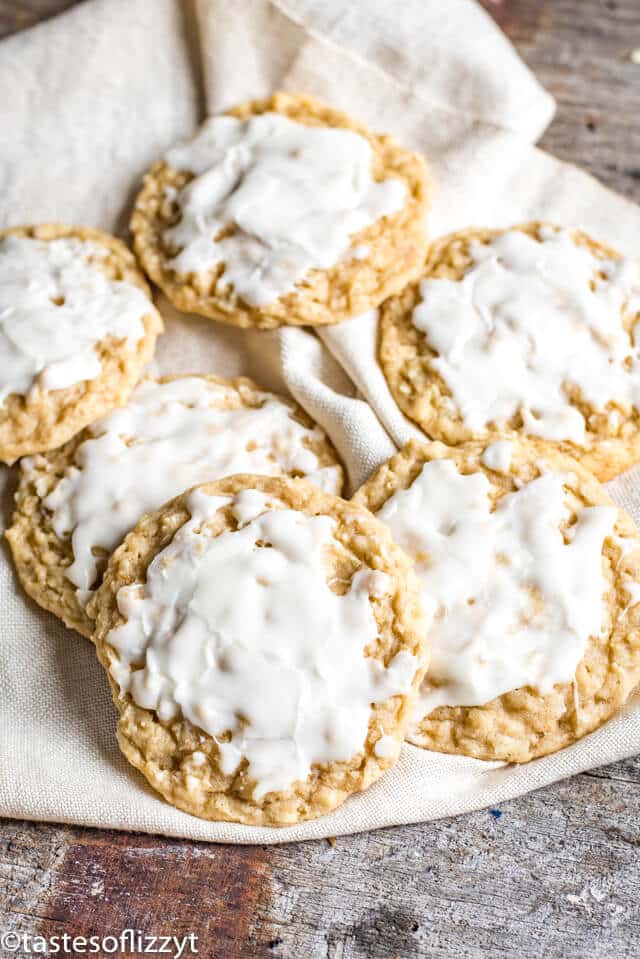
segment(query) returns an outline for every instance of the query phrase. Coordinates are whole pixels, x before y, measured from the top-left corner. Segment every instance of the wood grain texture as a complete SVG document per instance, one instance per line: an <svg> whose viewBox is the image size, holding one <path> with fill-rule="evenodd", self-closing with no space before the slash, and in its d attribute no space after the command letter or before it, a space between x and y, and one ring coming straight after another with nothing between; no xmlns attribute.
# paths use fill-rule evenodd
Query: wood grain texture
<svg viewBox="0 0 640 959"><path fill-rule="evenodd" d="M640 202L640 123L637 118L640 101L640 66L631 60L630 53L640 47L640 0L483 0L484 5L503 27L516 45L523 58L533 69L544 86L556 97L558 108L555 120L541 141L541 146L561 159L579 164L607 185Z"/></svg>
<svg viewBox="0 0 640 959"><path fill-rule="evenodd" d="M640 955L640 759L633 759L582 775L493 809L442 822L385 830L338 840L277 847L223 847L51 825L8 822L0 824L0 929L37 933L116 934L129 926L156 935L197 933L200 957L222 959L281 956L290 959L385 959L421 957L575 959ZM640 46L640 0L483 0L558 103L558 115L543 141L544 148L591 171L607 184L640 201L640 66L630 63L629 51ZM73 4L73 0L0 0L0 33L17 29ZM0 959L16 954L0 950Z"/></svg>
<svg viewBox="0 0 640 959"><path fill-rule="evenodd" d="M52 934L63 930L82 935L116 933L131 926L157 935L197 933L199 955L213 959L249 959L269 956L299 959L391 959L397 957L502 957L575 959L632 955L640 934L640 869L638 864L640 765L636 759L550 787L492 811L486 810L458 819L343 838L332 845L325 841L277 847L216 847L143 836L7 822L0 835L0 898L5 905L3 927Z"/></svg>

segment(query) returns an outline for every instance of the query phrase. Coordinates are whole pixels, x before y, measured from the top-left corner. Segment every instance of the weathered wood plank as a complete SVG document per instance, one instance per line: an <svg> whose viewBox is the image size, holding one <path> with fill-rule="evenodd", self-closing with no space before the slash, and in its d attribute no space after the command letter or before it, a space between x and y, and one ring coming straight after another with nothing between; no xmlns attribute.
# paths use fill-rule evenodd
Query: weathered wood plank
<svg viewBox="0 0 640 959"><path fill-rule="evenodd" d="M213 847L144 836L9 821L0 825L0 928L36 933L116 934L129 926L156 935L197 933L200 956L219 959L279 956L297 959L375 959L457 956L466 959L519 955L520 959L602 957L639 954L640 836L640 759L632 759L586 774L491 810L447 821L324 842L268 848ZM640 200L640 67L630 62L629 50L640 46L640 5L637 0L483 0L542 81L558 99L558 116L542 142L547 149L590 170L606 183ZM0 0L0 35L72 5L73 0Z"/></svg>
<svg viewBox="0 0 640 959"><path fill-rule="evenodd" d="M503 27L516 45L523 58L533 69L542 83L557 99L558 109L554 122L540 144L561 159L578 164L610 186L636 201L640 200L640 124L637 119L640 100L640 65L631 61L630 52L640 47L640 5L637 0L483 0L483 4Z"/></svg>
<svg viewBox="0 0 640 959"><path fill-rule="evenodd" d="M274 956L344 959L390 959L394 956L522 957L555 956L567 959L631 954L640 933L638 847L640 843L640 761L633 760L610 767L607 776L587 774L504 805L499 811L481 811L465 818L338 839L335 846L322 842L267 848L214 847L149 837L14 823L5 823L0 844L0 900L5 904L4 927L51 933L64 929L77 934L114 933L131 926L155 934L198 935L200 956L222 958Z"/></svg>

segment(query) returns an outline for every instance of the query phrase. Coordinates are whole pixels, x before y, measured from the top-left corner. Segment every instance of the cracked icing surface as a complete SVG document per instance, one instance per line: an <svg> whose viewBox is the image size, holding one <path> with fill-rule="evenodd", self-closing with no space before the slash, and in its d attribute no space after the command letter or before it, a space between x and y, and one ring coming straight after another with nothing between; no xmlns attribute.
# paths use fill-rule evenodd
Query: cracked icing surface
<svg viewBox="0 0 640 959"><path fill-rule="evenodd" d="M103 584L92 604L97 618L95 639L99 657L108 671L120 717L117 737L126 756L168 801L198 816L259 824L282 825L322 815L376 779L396 761L414 693L425 663L424 630L411 563L391 541L387 530L368 513L319 490L306 481L238 475L194 490L144 518L113 556ZM217 590L206 587L215 578Z"/></svg>

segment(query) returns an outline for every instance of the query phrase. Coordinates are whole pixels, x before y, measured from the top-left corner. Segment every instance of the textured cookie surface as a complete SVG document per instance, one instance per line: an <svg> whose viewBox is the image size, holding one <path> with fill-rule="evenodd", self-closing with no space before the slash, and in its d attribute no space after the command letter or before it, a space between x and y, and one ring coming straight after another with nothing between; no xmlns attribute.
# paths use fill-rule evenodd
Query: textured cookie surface
<svg viewBox="0 0 640 959"><path fill-rule="evenodd" d="M597 524L604 516L589 507L613 507L605 490L584 468L546 442L516 438L488 444L476 441L452 448L440 443L411 443L385 465L356 493L355 502L386 518L396 539L414 559L423 592L423 606L436 608L431 629L432 669L423 683L409 739L412 743L440 752L459 753L486 760L527 761L569 745L606 721L626 700L640 679L640 613L638 583L640 576L640 544L634 524L624 511L613 512L614 526L598 544L602 567L591 572L603 577L602 631L589 637L572 681L559 682L543 692L532 685L515 687L479 704L488 663L499 683L501 668L509 677L513 658L509 652L526 641L525 631L545 614L546 599L537 588L540 579L535 567L535 539L530 557L532 572L524 577L530 594L524 598L519 622L505 618L496 566L485 583L482 569L496 561L513 566L515 553L500 558L480 552L491 539L491 521L500 510L512 529L520 522L527 537L542 537L548 518L538 504L530 514L518 512L518 499L538 481L549 482L559 475L564 488L566 511L557 517L566 549L588 546L589 522ZM449 498L447 518L438 513L426 548L419 530L429 507L424 504L398 523L389 508L395 501L401 511L407 507L395 497L416 489L425 471L434 467L446 474L443 496ZM536 667L542 680L561 664L560 656L581 656L580 646L572 652L572 637L561 620L544 651L531 648L531 656L550 656ZM471 479L483 501L488 497L491 515L481 520L479 536L469 527L469 504L461 506ZM453 655L467 656L466 688L453 683ZM457 640L467 635L465 623L470 623L468 651L454 649ZM452 609L456 616L454 634L445 632ZM460 704L469 690L477 705ZM429 499L433 507L438 495L432 485ZM579 592L582 584L574 581L568 592ZM441 703L457 699L455 706Z"/></svg>
<svg viewBox="0 0 640 959"><path fill-rule="evenodd" d="M262 391L248 379L227 380L213 376L188 376L142 381L126 406L91 426L59 449L23 460L13 522L7 534L17 571L25 590L37 603L89 638L94 626L85 609L89 593L98 586L110 553L141 516L195 483L249 470L271 474L312 475L316 482L336 494L342 489L342 468L325 434L293 403Z"/></svg>
<svg viewBox="0 0 640 959"><path fill-rule="evenodd" d="M140 317L141 335L132 342L109 335L97 343L92 357L96 365L92 378L54 389L41 388L9 393L0 404L0 460L11 463L21 456L56 448L67 441L84 427L126 401L146 364L152 357L157 335L162 331L162 321L151 300L149 289L137 267L134 256L122 242L111 236L95 230L57 225L41 225L32 227L18 227L0 231L0 245L13 239L31 239L43 244L69 239L87 245L87 249L101 255L95 256L90 253L88 262L104 273L110 281L122 281L122 290L131 289L146 310ZM10 302L12 293L4 291ZM61 302L57 306L62 310L65 304Z"/></svg>
<svg viewBox="0 0 640 959"><path fill-rule="evenodd" d="M119 716L118 741L123 752L167 801L199 817L266 825L284 825L323 815L374 781L397 760L414 693L426 665L424 633L415 580L407 557L393 544L385 527L366 511L317 489L306 480L244 475L198 487L144 518L113 554L102 586L92 601L98 656L108 672Z"/></svg>
<svg viewBox="0 0 640 959"><path fill-rule="evenodd" d="M381 311L379 358L392 393L400 408L432 438L452 445L513 430L557 442L559 449L578 459L602 481L607 481L640 459L640 367L635 329L640 313L640 275L636 265L578 231L572 233L534 222L508 231L469 230L440 239L431 248L420 280L408 286L400 295L387 300ZM521 239L513 257L513 239ZM523 278L530 284L523 295ZM519 262L517 273L509 259Z"/></svg>
<svg viewBox="0 0 640 959"><path fill-rule="evenodd" d="M428 182L422 158L400 147L391 137L374 135L343 113L331 109L309 97L278 94L268 100L248 102L229 112L229 116L241 121L273 114L314 130L350 131L363 139L360 145L371 150L371 175L375 184L404 184L404 201L398 210L380 218L351 234L351 250L326 267L310 269L292 290L267 303L255 305L238 295L225 274L225 263L186 274L169 265L181 249L166 233L180 223L181 214L176 198L193 179L194 173L171 166L166 159L156 164L147 175L131 221L136 252L149 276L159 285L178 308L239 326L269 328L284 324L313 325L333 323L375 307L389 295L400 291L420 270L426 249L425 215L428 203ZM270 185L279 192L278 208L286 204L287 194L280 181ZM227 222L219 233L232 238L239 228ZM297 179L295 167L288 181ZM262 263L253 273L262 275ZM291 229L297 228L294 216ZM269 223L263 228L268 236ZM236 214L241 221L243 210Z"/></svg>

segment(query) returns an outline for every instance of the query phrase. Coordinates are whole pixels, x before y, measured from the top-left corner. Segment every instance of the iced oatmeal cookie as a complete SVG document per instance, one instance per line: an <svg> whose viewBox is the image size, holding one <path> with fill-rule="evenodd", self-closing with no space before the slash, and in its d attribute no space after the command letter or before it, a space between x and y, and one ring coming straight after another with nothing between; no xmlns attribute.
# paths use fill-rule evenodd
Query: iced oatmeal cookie
<svg viewBox="0 0 640 959"><path fill-rule="evenodd" d="M118 239L96 230L58 225L41 225L0 230L0 461L11 463L21 456L57 448L93 421L125 402L154 350L157 335L162 331L162 322L132 253Z"/></svg>
<svg viewBox="0 0 640 959"><path fill-rule="evenodd" d="M118 714L118 743L127 758L168 802L199 817L281 827L323 815L378 779L397 760L416 689L427 661L417 586L409 559L392 542L387 529L366 511L316 488L308 480L240 475L195 488L145 517L113 554L102 585L92 601L97 653L108 674Z"/></svg>
<svg viewBox="0 0 640 959"><path fill-rule="evenodd" d="M388 525L395 540L415 562L426 616L430 616L431 665L420 691L408 738L411 743L436 751L463 754L481 759L525 762L567 746L600 726L624 703L640 679L640 540L631 518L615 506L600 483L579 464L545 441L516 437L488 442L474 441L452 448L438 442L423 444L413 441L381 468L358 492L353 501L368 508Z"/></svg>
<svg viewBox="0 0 640 959"><path fill-rule="evenodd" d="M432 438L452 445L510 430L555 442L560 450L577 458L604 482L640 460L640 268L582 233L535 222L506 230L469 230L443 238L431 247L421 279L385 303L381 311L379 357L390 389L400 408Z"/></svg>
<svg viewBox="0 0 640 959"><path fill-rule="evenodd" d="M279 93L267 100L246 102L225 114L208 119L193 141L176 146L151 168L137 199L131 223L136 251L146 271L178 308L242 327L273 328L284 324L316 325L333 323L375 307L418 275L427 249L425 222L430 187L422 159L387 136L374 135L361 124L309 97Z"/></svg>

